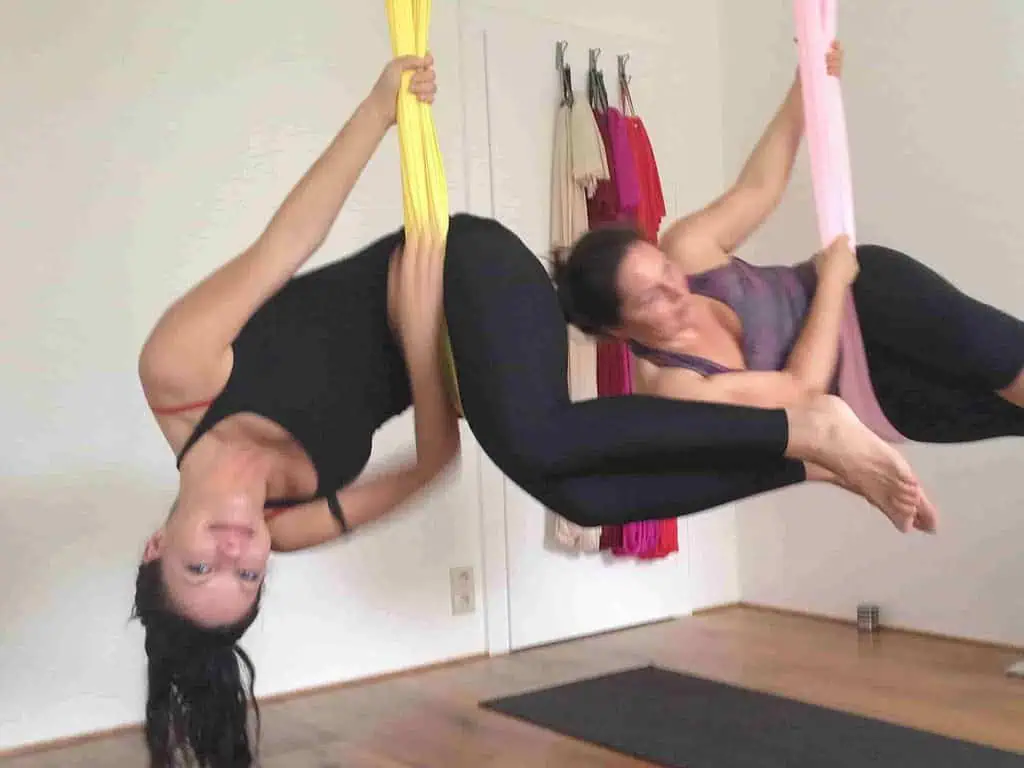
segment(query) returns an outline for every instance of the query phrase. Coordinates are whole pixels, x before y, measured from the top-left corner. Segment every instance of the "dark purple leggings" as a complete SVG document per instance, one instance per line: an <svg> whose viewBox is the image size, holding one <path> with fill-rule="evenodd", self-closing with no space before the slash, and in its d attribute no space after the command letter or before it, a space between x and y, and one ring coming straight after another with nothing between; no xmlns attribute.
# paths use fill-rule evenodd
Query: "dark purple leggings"
<svg viewBox="0 0 1024 768"><path fill-rule="evenodd" d="M880 403L891 423L910 440L933 443L962 443L1007 436L1024 436L1024 410L994 394L1010 385L1024 368L1024 322L970 297L934 271L899 251L872 245L857 248L860 271L854 286L854 297L863 334L871 379Z"/></svg>

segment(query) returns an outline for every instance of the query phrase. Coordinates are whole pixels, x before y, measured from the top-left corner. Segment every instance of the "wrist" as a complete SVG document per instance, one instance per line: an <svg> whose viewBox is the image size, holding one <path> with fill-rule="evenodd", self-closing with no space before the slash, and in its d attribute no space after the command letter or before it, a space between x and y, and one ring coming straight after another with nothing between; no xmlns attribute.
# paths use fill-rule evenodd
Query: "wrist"
<svg viewBox="0 0 1024 768"><path fill-rule="evenodd" d="M829 268L818 270L818 281L819 287L828 290L841 290L849 287L850 281L846 279L846 276L841 273Z"/></svg>
<svg viewBox="0 0 1024 768"><path fill-rule="evenodd" d="M380 99L375 94L371 93L362 101L357 109L357 113L361 114L376 127L381 134L386 133L390 128L394 121L392 117L385 106L380 103Z"/></svg>
<svg viewBox="0 0 1024 768"><path fill-rule="evenodd" d="M429 373L436 369L440 369L439 350L439 339L431 342L410 344L405 351L405 358L410 374Z"/></svg>
<svg viewBox="0 0 1024 768"><path fill-rule="evenodd" d="M852 285L852 281L844 275L829 275L823 281L828 289L833 291L844 292Z"/></svg>

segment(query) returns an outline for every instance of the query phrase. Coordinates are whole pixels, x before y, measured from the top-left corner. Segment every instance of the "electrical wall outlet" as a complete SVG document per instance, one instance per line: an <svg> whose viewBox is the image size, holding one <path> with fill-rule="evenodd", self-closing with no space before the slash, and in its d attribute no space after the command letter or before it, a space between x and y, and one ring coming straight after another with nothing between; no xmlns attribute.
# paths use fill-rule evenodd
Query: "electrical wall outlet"
<svg viewBox="0 0 1024 768"><path fill-rule="evenodd" d="M452 615L458 615L472 614L475 610L475 580L472 566L464 567L455 567L450 570L451 599Z"/></svg>

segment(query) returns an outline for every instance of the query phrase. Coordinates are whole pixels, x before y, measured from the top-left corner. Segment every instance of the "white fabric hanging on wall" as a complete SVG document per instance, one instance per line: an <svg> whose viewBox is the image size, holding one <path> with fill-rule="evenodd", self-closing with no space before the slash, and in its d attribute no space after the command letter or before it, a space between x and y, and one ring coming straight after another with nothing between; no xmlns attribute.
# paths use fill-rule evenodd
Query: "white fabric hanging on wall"
<svg viewBox="0 0 1024 768"><path fill-rule="evenodd" d="M607 158L597 125L586 101L577 99L572 107L566 104L560 105L556 114L552 176L551 246L553 251L570 247L589 227L586 200L594 192L597 182L610 178ZM596 368L596 344L576 329L568 327L569 346L568 384L571 398L575 401L597 398ZM574 524L553 512L555 541L560 548L572 551L597 552L600 547L601 527L585 528Z"/></svg>

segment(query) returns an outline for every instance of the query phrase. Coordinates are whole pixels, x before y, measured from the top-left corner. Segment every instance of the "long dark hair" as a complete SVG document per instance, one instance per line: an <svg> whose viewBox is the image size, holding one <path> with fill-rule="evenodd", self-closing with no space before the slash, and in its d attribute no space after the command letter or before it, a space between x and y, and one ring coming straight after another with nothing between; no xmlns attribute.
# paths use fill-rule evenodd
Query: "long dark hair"
<svg viewBox="0 0 1024 768"><path fill-rule="evenodd" d="M567 321L586 334L601 335L621 325L621 301L618 289L618 270L630 247L645 239L635 228L622 224L610 224L588 231L567 251L553 255L553 277L560 305Z"/></svg>
<svg viewBox="0 0 1024 768"><path fill-rule="evenodd" d="M145 647L148 659L148 688L146 708L145 733L151 768L169 768L177 764L180 756L185 756L188 763L205 768L249 768L254 763L254 751L247 725L247 710L251 702L256 714L256 743L259 737L259 710L253 694L254 666L238 642L258 614L261 591L248 614L234 624L211 629L200 626L175 612L168 599L159 559L139 565L132 618L139 619L145 630Z"/></svg>

